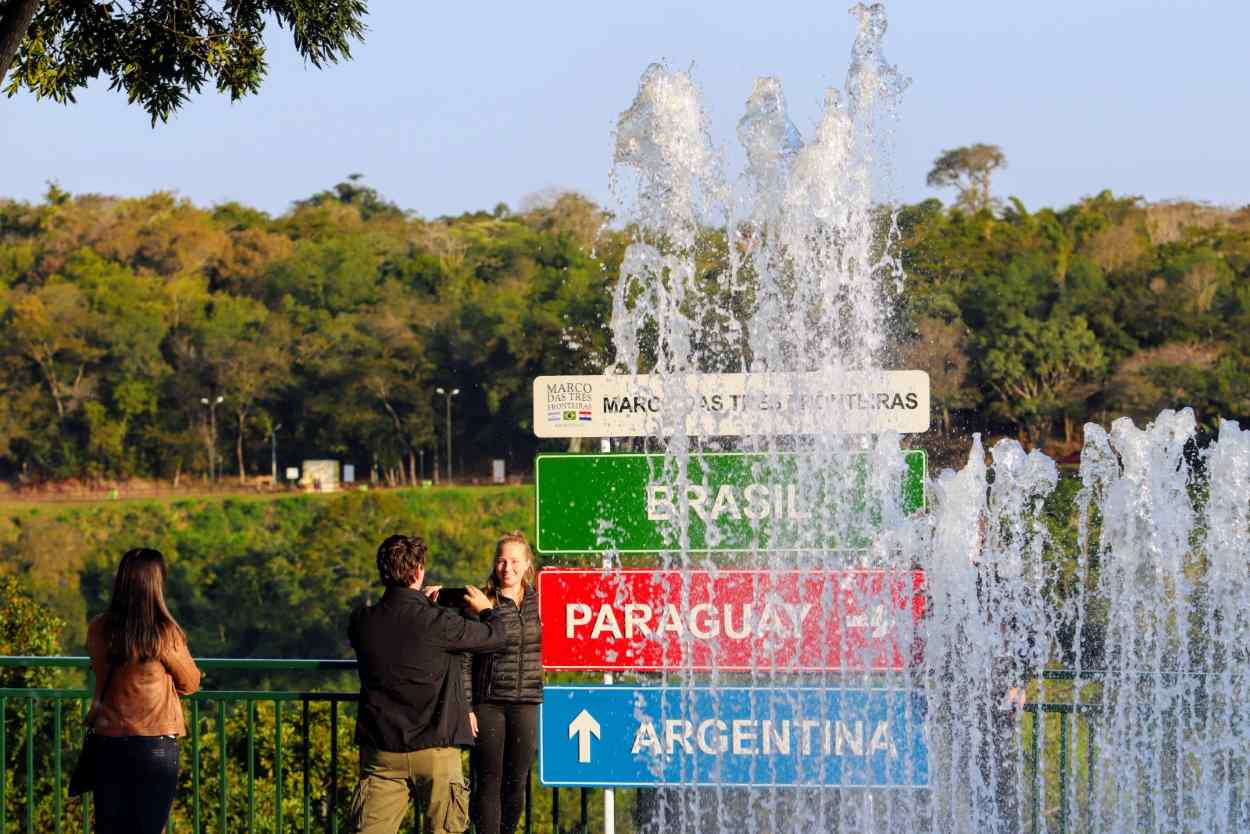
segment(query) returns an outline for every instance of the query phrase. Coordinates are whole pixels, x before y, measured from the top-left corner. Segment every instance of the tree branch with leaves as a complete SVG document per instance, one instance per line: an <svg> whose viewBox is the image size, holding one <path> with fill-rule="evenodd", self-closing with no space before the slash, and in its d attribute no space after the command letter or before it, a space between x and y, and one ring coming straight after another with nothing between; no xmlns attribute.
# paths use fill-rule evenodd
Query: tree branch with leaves
<svg viewBox="0 0 1250 834"><path fill-rule="evenodd" d="M63 104L75 102L75 93L97 77L109 77L111 90L124 92L131 104L139 104L150 116L153 125L168 118L209 82L234 101L258 91L267 69L264 33L270 19L289 31L299 54L317 68L351 57L351 42L364 38L366 6L364 0L246 0L221 4L198 0L151 0L147 2L69 2L65 0L8 0L0 5L0 87L11 97L22 89Z"/></svg>

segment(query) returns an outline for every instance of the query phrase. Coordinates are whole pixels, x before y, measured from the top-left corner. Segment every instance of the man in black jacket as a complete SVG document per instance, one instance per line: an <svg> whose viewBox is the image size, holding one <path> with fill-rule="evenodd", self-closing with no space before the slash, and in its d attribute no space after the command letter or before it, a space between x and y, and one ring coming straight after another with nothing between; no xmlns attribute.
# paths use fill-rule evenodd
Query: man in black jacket
<svg viewBox="0 0 1250 834"><path fill-rule="evenodd" d="M386 591L378 603L353 612L348 634L356 654L361 687L356 736L360 748L360 780L352 800L351 831L361 834L395 834L406 812L410 792L424 808L426 834L458 834L468 827L468 789L461 766L460 748L474 744L466 685L465 653L492 652L505 646L505 630L490 612L491 601L475 587L466 589L465 606L482 617L481 623L435 605L420 591L425 575L426 545L419 537L391 536L378 548L377 566Z"/></svg>

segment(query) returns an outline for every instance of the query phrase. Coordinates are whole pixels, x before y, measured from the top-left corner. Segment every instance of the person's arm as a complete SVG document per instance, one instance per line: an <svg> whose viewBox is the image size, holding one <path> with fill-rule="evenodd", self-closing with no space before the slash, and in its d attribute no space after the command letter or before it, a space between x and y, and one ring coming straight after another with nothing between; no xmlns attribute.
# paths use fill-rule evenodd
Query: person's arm
<svg viewBox="0 0 1250 834"><path fill-rule="evenodd" d="M107 679L109 669L106 658L107 648L101 627L94 623L88 628L87 648L94 677L94 688L91 708L87 719L89 723L93 721L96 708L101 698L103 688Z"/></svg>
<svg viewBox="0 0 1250 834"><path fill-rule="evenodd" d="M504 626L492 608L483 614L481 622L461 616L445 609L440 612L438 633L440 633L444 647L449 650L473 653L487 653L497 651L505 647L507 638Z"/></svg>
<svg viewBox="0 0 1250 834"><path fill-rule="evenodd" d="M162 658L162 662L174 682L175 690L179 695L184 696L190 695L198 691L201 681L201 673L190 654L188 646L185 639L181 633L176 633L172 638L169 645Z"/></svg>
<svg viewBox="0 0 1250 834"><path fill-rule="evenodd" d="M473 687L472 683L473 675L473 656L467 652L461 655L461 665L462 683L465 701L469 707L468 717L472 734L475 739L479 733L474 709Z"/></svg>
<svg viewBox="0 0 1250 834"><path fill-rule="evenodd" d="M473 692L473 656L470 652L465 652L460 655L461 669L462 689L466 702L469 706L471 716L474 703ZM467 612L464 612L466 618L477 618ZM476 737L476 730L474 734Z"/></svg>
<svg viewBox="0 0 1250 834"><path fill-rule="evenodd" d="M504 647L507 641L506 631L491 600L479 589L469 584L465 593L465 612L457 615L441 608L434 632L442 638L443 648L453 651L465 651L477 654L494 652ZM481 617L480 623L476 618Z"/></svg>

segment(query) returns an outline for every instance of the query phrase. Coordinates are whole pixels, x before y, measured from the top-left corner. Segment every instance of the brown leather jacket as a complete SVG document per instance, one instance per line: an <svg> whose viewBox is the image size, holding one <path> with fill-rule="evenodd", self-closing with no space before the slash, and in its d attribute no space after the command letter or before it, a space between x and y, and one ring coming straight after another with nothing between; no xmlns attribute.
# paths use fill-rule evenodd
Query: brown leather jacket
<svg viewBox="0 0 1250 834"><path fill-rule="evenodd" d="M190 654L186 642L181 636L164 650L159 659L126 663L114 669L107 693L103 693L111 666L107 658L107 647L103 627L103 615L89 622L87 647L95 677L95 696L93 702L94 731L104 736L135 736L186 735L186 727L179 696L192 694L199 689L201 674Z"/></svg>

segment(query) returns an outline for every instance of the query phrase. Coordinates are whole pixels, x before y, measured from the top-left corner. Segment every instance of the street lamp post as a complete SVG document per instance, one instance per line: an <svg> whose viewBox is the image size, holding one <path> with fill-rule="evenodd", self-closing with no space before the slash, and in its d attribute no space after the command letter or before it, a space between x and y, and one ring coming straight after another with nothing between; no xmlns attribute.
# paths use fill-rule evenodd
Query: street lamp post
<svg viewBox="0 0 1250 834"><path fill-rule="evenodd" d="M282 427L281 423L271 427L270 433L271 437L271 478L275 486L277 485L277 472L276 445L276 434Z"/></svg>
<svg viewBox="0 0 1250 834"><path fill-rule="evenodd" d="M209 410L209 453L210 481L215 483L216 479L216 441L215 410L216 406L224 401L224 396L219 396L212 400L202 397L200 401Z"/></svg>
<svg viewBox="0 0 1250 834"><path fill-rule="evenodd" d="M445 428L446 436L446 469L448 486L452 484L452 447L451 424L451 398L461 393L458 388L447 391L441 387L435 389L437 394L444 395L446 406Z"/></svg>

